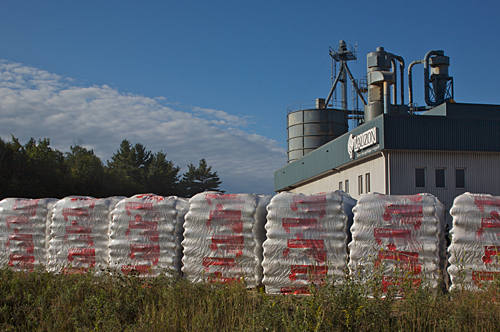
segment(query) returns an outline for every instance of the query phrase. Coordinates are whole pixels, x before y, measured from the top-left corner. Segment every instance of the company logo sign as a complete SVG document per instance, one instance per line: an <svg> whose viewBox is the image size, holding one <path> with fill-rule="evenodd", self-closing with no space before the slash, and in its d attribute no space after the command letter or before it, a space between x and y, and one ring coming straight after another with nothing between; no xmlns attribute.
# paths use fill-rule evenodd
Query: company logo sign
<svg viewBox="0 0 500 332"><path fill-rule="evenodd" d="M358 135L354 136L352 134L349 136L347 149L351 159L354 159L354 152L358 152L364 149L377 144L378 142L378 127L374 127Z"/></svg>

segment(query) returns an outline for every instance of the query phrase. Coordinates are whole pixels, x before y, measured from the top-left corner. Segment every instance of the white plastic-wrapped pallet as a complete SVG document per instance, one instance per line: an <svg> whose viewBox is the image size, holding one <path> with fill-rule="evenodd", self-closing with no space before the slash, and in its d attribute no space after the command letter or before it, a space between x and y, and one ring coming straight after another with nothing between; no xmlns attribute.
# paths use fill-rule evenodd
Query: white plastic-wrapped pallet
<svg viewBox="0 0 500 332"><path fill-rule="evenodd" d="M52 219L49 245L48 252L48 269L54 272L59 272L63 269L68 272L75 271L85 271L90 270L103 269L107 266L108 260L108 244L109 216L110 210L114 208L113 204L116 200L113 198L109 198L98 199L90 197L76 196L70 196L58 201L54 206L52 213Z"/></svg>
<svg viewBox="0 0 500 332"><path fill-rule="evenodd" d="M56 199L34 199L6 198L0 202L0 262L1 266L8 266L16 270L32 270L36 265L46 265L46 234L47 218L49 210Z"/></svg>
<svg viewBox="0 0 500 332"><path fill-rule="evenodd" d="M352 209L356 201L343 191L308 195L288 193L281 193L273 197L267 208L268 212L266 228L267 232L267 239L264 243L263 280L267 293L287 294L292 293L307 293L309 283L321 284L325 282L342 276L346 271L348 258L347 247L350 236L349 231L352 221Z"/></svg>
<svg viewBox="0 0 500 332"><path fill-rule="evenodd" d="M448 249L450 256L448 272L452 282L452 287L480 288L482 284L500 276L500 197L483 194L477 194L465 193L455 198L450 214L453 218L453 227L450 233L453 241Z"/></svg>
<svg viewBox="0 0 500 332"><path fill-rule="evenodd" d="M180 272L180 264L182 252L181 244L183 231L183 219L188 209L188 203L186 199L173 196L165 197L152 194L143 194L124 199L117 204L111 215L109 250L109 261L111 269L126 275L133 271L142 276L156 276L163 272L168 274Z"/></svg>
<svg viewBox="0 0 500 332"><path fill-rule="evenodd" d="M446 246L444 234L445 229L444 206L437 198L429 194L423 194L403 196L375 194L368 194L361 197L354 208L354 222L351 230L353 241L349 244L350 254L349 269L353 272L357 272L366 275L372 272L374 267L381 267L383 276L382 282L385 286L400 282L394 280L396 271L401 271L401 275L411 278L416 286L423 282L434 287L446 279Z"/></svg>
<svg viewBox="0 0 500 332"><path fill-rule="evenodd" d="M194 282L207 281L212 282L229 282L244 279L248 287L253 287L260 284L262 280L262 243L265 238L266 207L270 200L271 196L252 194L223 194L215 192L205 192L196 195L190 199L189 211L185 217L183 246L184 250L183 265L182 270L186 278Z"/></svg>

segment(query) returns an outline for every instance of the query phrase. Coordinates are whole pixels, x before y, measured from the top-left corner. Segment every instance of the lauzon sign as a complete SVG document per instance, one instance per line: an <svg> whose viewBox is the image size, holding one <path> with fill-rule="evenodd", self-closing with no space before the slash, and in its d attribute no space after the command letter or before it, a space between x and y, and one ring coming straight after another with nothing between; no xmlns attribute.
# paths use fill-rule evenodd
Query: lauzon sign
<svg viewBox="0 0 500 332"><path fill-rule="evenodd" d="M354 136L352 134L349 136L347 149L351 159L354 159L354 152L358 152L366 148L374 145L378 143L378 127L374 127L358 135Z"/></svg>

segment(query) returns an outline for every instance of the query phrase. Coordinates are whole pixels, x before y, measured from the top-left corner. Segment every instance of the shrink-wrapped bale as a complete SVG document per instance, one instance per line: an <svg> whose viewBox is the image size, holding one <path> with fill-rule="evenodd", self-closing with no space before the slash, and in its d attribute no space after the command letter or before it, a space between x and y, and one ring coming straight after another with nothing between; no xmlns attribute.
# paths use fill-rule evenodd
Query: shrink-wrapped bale
<svg viewBox="0 0 500 332"><path fill-rule="evenodd" d="M183 265L182 270L185 277L194 282L206 281L213 282L228 282L244 280L248 287L253 287L260 284L262 280L262 243L265 238L266 207L270 200L270 196L253 194L222 194L215 192L205 192L196 195L190 199L189 211L185 217L183 246L184 250Z"/></svg>
<svg viewBox="0 0 500 332"><path fill-rule="evenodd" d="M350 238L349 231L352 221L352 209L356 201L343 191L309 195L288 193L281 193L273 197L267 208L268 212L266 225L267 239L263 244L264 250L263 271L264 275L263 282L268 293L286 294L291 293L307 293L309 283L320 284L340 278L346 273L348 257L347 246Z"/></svg>
<svg viewBox="0 0 500 332"><path fill-rule="evenodd" d="M117 204L111 215L109 250L109 258L110 268L115 271L126 275L132 273L144 276L156 276L163 272L169 275L179 273L182 253L181 245L183 230L183 220L188 208L188 200L174 196L166 197L150 194L142 194L124 199Z"/></svg>
<svg viewBox="0 0 500 332"><path fill-rule="evenodd" d="M47 260L47 250L46 239L47 219L50 214L50 211L56 199L34 199L6 198L0 202L0 263L2 266L6 265L16 270L31 270L38 265L45 265Z"/></svg>
<svg viewBox="0 0 500 332"><path fill-rule="evenodd" d="M448 270L452 283L452 287L481 288L487 282L500 277L500 197L486 194L477 194L465 193L455 198L450 213L454 221L451 232L452 242L448 250L450 257Z"/></svg>
<svg viewBox="0 0 500 332"><path fill-rule="evenodd" d="M112 198L108 198L98 199L90 197L76 196L70 196L58 201L54 206L52 213L52 219L49 245L48 252L48 269L54 272L60 272L62 268L67 272L73 272L93 270L101 270L106 268L108 261L108 250L109 212L113 209L116 199Z"/></svg>
<svg viewBox="0 0 500 332"><path fill-rule="evenodd" d="M423 282L434 287L446 280L446 255L444 206L437 198L429 194L423 194L403 196L375 194L368 194L361 197L354 208L354 222L351 228L352 241L349 245L350 254L349 269L368 278L375 268L380 269L383 285L399 284L401 280L394 280L394 278L407 278L416 286Z"/></svg>

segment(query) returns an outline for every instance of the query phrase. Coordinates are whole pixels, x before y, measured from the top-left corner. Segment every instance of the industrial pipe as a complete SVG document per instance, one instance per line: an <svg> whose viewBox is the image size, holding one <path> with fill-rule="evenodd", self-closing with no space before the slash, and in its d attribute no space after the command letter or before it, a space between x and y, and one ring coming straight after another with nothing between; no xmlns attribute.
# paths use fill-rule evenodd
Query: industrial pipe
<svg viewBox="0 0 500 332"><path fill-rule="evenodd" d="M383 83L384 104L384 114L390 114L390 86L388 82L389 81L384 80Z"/></svg>
<svg viewBox="0 0 500 332"><path fill-rule="evenodd" d="M411 63L410 64L408 70L408 77L409 85L408 83L409 89L409 103L410 107L413 106L413 98L412 79L412 67L416 64L422 63L425 61L422 59L418 60L416 60Z"/></svg>
<svg viewBox="0 0 500 332"><path fill-rule="evenodd" d="M429 83L429 58L433 55L439 56L443 56L444 55L444 51L440 50L432 50L428 52L427 52L424 58L424 78L425 98L425 102L430 106L435 106L438 104L435 102L431 102L430 98Z"/></svg>
<svg viewBox="0 0 500 332"><path fill-rule="evenodd" d="M392 87L392 93L393 93L392 97L393 101L392 103L393 105L397 105L397 77L396 70L397 66L396 65L396 61L394 57L393 56L391 60L392 66L392 70L394 78L394 83ZM393 55L392 53L391 55Z"/></svg>
<svg viewBox="0 0 500 332"><path fill-rule="evenodd" d="M401 105L404 105L404 69L405 65L404 60L401 56L395 55L393 56L399 61L400 65L400 76L401 84L400 82L401 88L400 86L401 92Z"/></svg>

